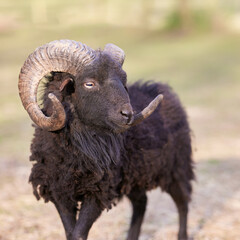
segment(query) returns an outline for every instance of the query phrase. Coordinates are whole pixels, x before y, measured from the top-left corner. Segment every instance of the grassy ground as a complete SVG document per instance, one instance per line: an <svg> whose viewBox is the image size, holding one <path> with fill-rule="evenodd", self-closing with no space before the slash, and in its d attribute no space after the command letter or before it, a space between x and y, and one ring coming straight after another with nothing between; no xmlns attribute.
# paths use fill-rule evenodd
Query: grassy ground
<svg viewBox="0 0 240 240"><path fill-rule="evenodd" d="M0 144L0 240L37 239L64 239L63 229L56 212L52 205L36 201L27 182L31 166L28 161L29 149L32 133L31 122L22 107L18 96L17 85L19 71L27 55L40 45L52 40L66 38L78 40L88 44L93 48L102 47L108 42L114 42L125 50L127 58L124 67L128 74L129 83L140 78L166 82L170 84L180 96L188 112L193 134L194 157L196 162L197 180L194 184L194 194L190 209L189 226L190 235L195 239L214 240L235 240L240 239L240 189L239 185L240 179L239 171L240 167L240 129L239 125L240 117L239 107L240 101L239 93L240 85L240 53L239 36L228 34L209 34L184 37L144 31L137 29L130 29L105 26L74 27L68 28L61 27L20 25L14 21L11 26L1 29L0 46ZM142 231L141 239L168 240L175 239L177 230L177 216L174 204L167 195L156 190L149 193L149 203ZM123 240L127 230L130 217L130 206L125 198L118 206L109 212L104 213L94 226L90 234L90 239L101 240Z"/></svg>
<svg viewBox="0 0 240 240"><path fill-rule="evenodd" d="M239 184L240 178L239 174L240 162L237 158L211 162L201 162L197 164L197 172L198 180L194 185L194 193L192 202L190 207L189 224L189 230L190 236L197 240L238 240L240 236L240 222L239 217L240 205L239 201L240 195ZM31 193L31 187L26 184L28 175L29 167L18 165L14 162L9 161L1 166L1 181L1 193L0 198L1 202L0 213L1 232L0 237L1 240L18 240L22 239L29 240L47 240L64 239L64 232L59 218L52 204L45 204L34 199ZM148 194L149 200L144 223L142 229L141 240L172 240L176 239L177 227L177 216L175 207L169 196L160 192L160 190L154 190ZM125 198L118 206L108 212L104 212L100 219L94 225L90 233L89 239L100 240L121 240L125 238L130 218L130 205Z"/></svg>

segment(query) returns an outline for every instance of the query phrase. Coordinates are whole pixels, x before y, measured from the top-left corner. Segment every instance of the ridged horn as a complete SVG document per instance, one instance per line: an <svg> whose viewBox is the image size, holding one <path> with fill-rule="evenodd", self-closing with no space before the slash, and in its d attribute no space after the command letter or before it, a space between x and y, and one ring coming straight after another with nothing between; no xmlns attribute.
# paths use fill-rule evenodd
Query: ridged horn
<svg viewBox="0 0 240 240"><path fill-rule="evenodd" d="M152 100L146 108L145 108L139 113L134 116L134 119L130 125L130 126L134 126L140 123L145 119L151 115L162 101L163 100L163 96L164 95L160 94Z"/></svg>
<svg viewBox="0 0 240 240"><path fill-rule="evenodd" d="M65 127L66 115L64 109L61 103L54 94L51 93L47 96L51 99L53 106L53 112L51 116L45 116L39 107L37 101L37 90L41 79L48 73L52 71L63 72L67 72L75 76L78 70L91 63L95 58L95 51L82 43L70 40L56 40L37 48L33 53L29 55L20 71L18 87L19 87L19 94L23 105L32 120L41 128L50 131L55 131Z"/></svg>
<svg viewBox="0 0 240 240"><path fill-rule="evenodd" d="M125 54L123 50L117 46L111 43L109 43L105 45L104 52L105 52L111 56L115 61L119 62L121 66L123 65L125 57Z"/></svg>

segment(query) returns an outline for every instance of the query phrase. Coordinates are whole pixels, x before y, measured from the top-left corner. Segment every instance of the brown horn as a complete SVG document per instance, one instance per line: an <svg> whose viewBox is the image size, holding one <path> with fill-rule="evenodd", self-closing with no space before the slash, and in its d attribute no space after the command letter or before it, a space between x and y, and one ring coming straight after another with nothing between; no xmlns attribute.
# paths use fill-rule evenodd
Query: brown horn
<svg viewBox="0 0 240 240"><path fill-rule="evenodd" d="M130 126L134 126L140 123L145 119L151 115L161 102L163 100L163 96L164 95L160 94L152 101L151 101L149 105L139 113L134 116L134 119L130 125Z"/></svg>
<svg viewBox="0 0 240 240"><path fill-rule="evenodd" d="M18 87L19 87L19 93L22 103L32 120L40 127L49 131L55 131L64 127L66 119L65 111L61 103L54 94L50 93L48 96L51 100L53 104L53 114L49 117L45 116L37 104L37 90L41 79L48 73L52 71L67 72L75 76L78 70L91 63L95 57L95 51L82 43L70 40L57 40L44 45L38 48L28 57L20 71Z"/></svg>
<svg viewBox="0 0 240 240"><path fill-rule="evenodd" d="M109 43L105 45L104 52L105 52L111 56L115 61L119 62L122 67L125 58L125 54L123 50L117 46L113 44Z"/></svg>

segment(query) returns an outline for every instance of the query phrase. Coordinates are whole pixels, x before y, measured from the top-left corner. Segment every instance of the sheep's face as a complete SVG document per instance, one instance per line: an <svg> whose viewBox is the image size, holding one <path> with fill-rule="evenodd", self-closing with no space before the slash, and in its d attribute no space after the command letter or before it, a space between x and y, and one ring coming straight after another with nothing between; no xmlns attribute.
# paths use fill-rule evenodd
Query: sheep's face
<svg viewBox="0 0 240 240"><path fill-rule="evenodd" d="M116 132L120 132L128 128L133 118L133 114L126 86L126 73L122 70L121 66L113 61L108 55L101 53L100 52L97 58L92 65L86 68L76 76L75 83L75 92L73 95L73 103L79 117L83 123L89 126L94 127L108 129Z"/></svg>
<svg viewBox="0 0 240 240"><path fill-rule="evenodd" d="M70 109L74 111L69 115L70 123L76 112L81 122L89 126L107 129L117 132L122 131L141 122L153 112L161 101L163 96L159 95L144 109L133 117L132 109L126 87L126 74L121 67L123 63L125 54L124 51L113 44L106 44L103 51L98 50L96 51L79 42L71 40L58 40L46 44L38 48L32 53L28 57L23 66L19 75L19 93L24 107L33 121L41 128L47 131L56 131L65 127L67 122L67 116ZM43 85L39 99L43 100L43 109L41 110L37 101L38 87L42 78L47 72L51 72L51 76L46 76L49 81Z"/></svg>

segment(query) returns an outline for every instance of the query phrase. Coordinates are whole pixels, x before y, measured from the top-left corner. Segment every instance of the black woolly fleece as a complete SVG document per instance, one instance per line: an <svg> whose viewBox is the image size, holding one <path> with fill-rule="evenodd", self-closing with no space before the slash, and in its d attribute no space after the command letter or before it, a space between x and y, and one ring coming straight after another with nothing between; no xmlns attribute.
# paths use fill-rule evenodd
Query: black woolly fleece
<svg viewBox="0 0 240 240"><path fill-rule="evenodd" d="M149 82L143 84L138 82L128 88L129 96L134 110L138 112L144 108L158 93L163 93L164 99L162 103L153 114L142 123L122 133L117 134L111 131L102 131L83 124L77 116L75 111L66 97L63 104L69 117L66 127L56 132L48 132L36 127L34 138L32 142L30 160L34 162L29 180L33 186L35 196L44 198L46 202L58 199L70 208L76 208L78 203L89 197L94 197L102 209L109 209L115 201L135 188L142 188L149 190L159 186L166 192L173 181L177 181L185 194L186 198L190 200L191 190L191 185L190 181L194 178L191 145L190 131L185 112L178 98L167 85ZM46 113L50 111L46 102Z"/></svg>

